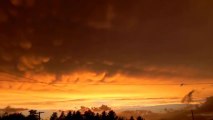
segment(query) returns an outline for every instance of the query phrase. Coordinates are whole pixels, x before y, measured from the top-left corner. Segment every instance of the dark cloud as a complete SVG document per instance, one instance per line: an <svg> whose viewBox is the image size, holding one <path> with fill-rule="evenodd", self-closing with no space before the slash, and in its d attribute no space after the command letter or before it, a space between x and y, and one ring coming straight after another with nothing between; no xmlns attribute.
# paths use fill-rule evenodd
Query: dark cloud
<svg viewBox="0 0 213 120"><path fill-rule="evenodd" d="M210 97L206 99L206 101L199 106L195 105L191 105L190 109L187 108L189 107L185 107L186 105L186 104L179 108L175 107L175 109L167 109L168 105L164 106L165 108L165 112L163 112L159 113L148 110L146 109L148 108L142 108L138 110L131 110L119 112L119 115L123 116L127 118L129 118L133 115L135 117L139 116L143 116L145 119L154 120L188 120L192 119L191 109L192 110L193 110L195 120L211 120L213 117L212 115L213 111L212 106L213 108L213 97ZM157 109L157 106L152 107L155 109ZM180 106L180 105L181 104L177 105Z"/></svg>
<svg viewBox="0 0 213 120"><path fill-rule="evenodd" d="M188 104L192 102L193 102L193 95L195 91L196 90L194 90L190 91L187 95L185 95L181 101L183 103L188 103Z"/></svg>
<svg viewBox="0 0 213 120"><path fill-rule="evenodd" d="M165 114L164 114L160 117L163 118L167 120L180 120L178 119L184 120L191 119L192 116L191 111L192 110L193 110L194 116L195 119L198 120L209 120L213 118L212 114L213 112L213 108L212 110L213 104L213 97L211 96L212 97L208 97L204 103L199 106L194 105L196 106L189 108L191 109L186 108L179 110L174 110Z"/></svg>
<svg viewBox="0 0 213 120"><path fill-rule="evenodd" d="M1 112L8 113L12 113L21 112L29 109L23 108L15 108L8 106L2 109L0 109Z"/></svg>
<svg viewBox="0 0 213 120"><path fill-rule="evenodd" d="M206 113L213 113L213 96L209 97L208 97L204 103L199 107L197 111L199 112Z"/></svg>
<svg viewBox="0 0 213 120"><path fill-rule="evenodd" d="M213 108L212 110L213 104L213 97L211 96L212 97L208 97L204 103L199 106L197 106L195 105L193 109L193 107L189 108L191 109L185 108L181 110L175 110L171 112L169 112L162 117L163 118L168 118L165 120L176 120L180 119L182 120L186 120L191 118L191 110L193 110L194 114L194 118L197 120L208 120L213 118L212 114L213 112Z"/></svg>
<svg viewBox="0 0 213 120"><path fill-rule="evenodd" d="M27 71L36 72L47 72L56 74L56 81L60 80L60 76L78 70L84 70L93 71L97 73L105 72L107 77L111 76L117 73L133 76L140 76L157 77L161 76L172 77L181 77L199 79L208 78L212 78L213 66L212 28L213 26L213 2L209 0L205 1L195 0L168 0L160 1L154 0L119 1L95 0L91 1L73 0L65 1L67 0L37 0L2 0L0 3L0 58L1 69L17 73L23 73ZM99 81L104 82L105 78ZM151 67L155 69L146 69Z"/></svg>

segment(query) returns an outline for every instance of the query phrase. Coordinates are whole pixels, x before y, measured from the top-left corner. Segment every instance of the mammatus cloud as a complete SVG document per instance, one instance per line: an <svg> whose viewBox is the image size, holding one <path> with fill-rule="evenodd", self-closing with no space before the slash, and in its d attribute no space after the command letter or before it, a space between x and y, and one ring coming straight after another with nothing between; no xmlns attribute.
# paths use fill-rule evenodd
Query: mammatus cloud
<svg viewBox="0 0 213 120"><path fill-rule="evenodd" d="M36 71L44 69L43 68L42 64L44 64L48 62L49 60L49 58L48 57L44 57L30 56L21 56L19 62L17 66L18 70L23 71L29 71L33 70Z"/></svg>
<svg viewBox="0 0 213 120"><path fill-rule="evenodd" d="M30 49L32 47L32 43L31 43L28 41L22 41L24 42L20 42L20 47L24 49Z"/></svg>
<svg viewBox="0 0 213 120"><path fill-rule="evenodd" d="M192 1L177 0L155 1L143 1L139 0L133 1L129 0L120 2L116 1L101 1L97 0L89 1L62 0L58 1L54 0L41 1L31 0L8 0L0 2L0 69L6 71L10 71L14 74L20 74L24 75L30 73L34 74L47 73L55 76L51 83L56 83L62 80L63 76L81 71L87 71L106 75L98 82L103 83L110 83L115 81L108 81L109 78L118 74L132 77L167 78L175 78L192 79L198 82L204 79L212 79L213 65L211 61L213 60L212 35L209 29L213 26L212 1L202 1L198 0ZM73 84L83 80L75 78L78 81ZM85 79L91 81L95 81L92 79Z"/></svg>

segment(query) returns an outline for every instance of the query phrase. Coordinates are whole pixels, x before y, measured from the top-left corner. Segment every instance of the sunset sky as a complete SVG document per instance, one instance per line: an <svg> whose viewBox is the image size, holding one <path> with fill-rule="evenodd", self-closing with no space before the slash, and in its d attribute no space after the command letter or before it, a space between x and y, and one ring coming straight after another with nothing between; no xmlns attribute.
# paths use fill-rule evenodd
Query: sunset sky
<svg viewBox="0 0 213 120"><path fill-rule="evenodd" d="M201 103L208 97L213 96L213 1L211 0L0 0L0 109L8 106L24 108L45 109L77 109L81 106L86 106L90 107L97 106L104 104L116 109L134 106L150 106L170 104L182 104L181 101L184 96L191 91L194 90L192 103Z"/></svg>

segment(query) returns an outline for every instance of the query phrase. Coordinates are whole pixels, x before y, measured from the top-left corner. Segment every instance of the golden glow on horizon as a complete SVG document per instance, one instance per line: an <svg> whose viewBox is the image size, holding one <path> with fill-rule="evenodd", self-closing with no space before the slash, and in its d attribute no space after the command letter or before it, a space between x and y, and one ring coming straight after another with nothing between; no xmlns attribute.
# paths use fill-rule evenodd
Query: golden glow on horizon
<svg viewBox="0 0 213 120"><path fill-rule="evenodd" d="M210 96L213 91L210 85L206 84L193 84L193 81L188 80L191 85L186 85L180 86L179 84L181 80L172 78L157 78L139 77L135 78L126 76L119 74L109 77L105 77L105 73L95 74L96 73L85 72L81 72L63 76L62 75L61 80L55 81L53 84L54 75L49 74L35 75L31 75L27 74L26 77L32 79L31 82L26 82L26 79L3 73L1 73L1 79L6 81L1 81L0 94L2 97L0 101L0 107L4 107L7 105L18 107L34 108L41 109L73 109L77 107L84 106L92 107L93 106L99 106L104 103L113 107L126 106L147 106L152 105L167 104L180 103L183 96L191 90L195 89L196 91L194 98L198 100L204 99L205 97ZM100 82L104 77L104 81ZM211 80L203 80L207 82ZM40 80L38 81L32 81L34 80ZM15 82L10 82L13 80Z"/></svg>

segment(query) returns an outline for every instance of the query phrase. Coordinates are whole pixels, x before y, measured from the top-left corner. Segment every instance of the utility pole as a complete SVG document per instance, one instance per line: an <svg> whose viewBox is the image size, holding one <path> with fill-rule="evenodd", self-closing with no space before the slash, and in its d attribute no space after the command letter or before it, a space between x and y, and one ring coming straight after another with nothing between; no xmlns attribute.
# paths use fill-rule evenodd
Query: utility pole
<svg viewBox="0 0 213 120"><path fill-rule="evenodd" d="M192 120L196 120L194 118L194 114L192 109L191 112L192 116Z"/></svg>
<svg viewBox="0 0 213 120"><path fill-rule="evenodd" d="M39 120L41 120L41 116L40 115L45 112L38 112L37 115L38 113Z"/></svg>

